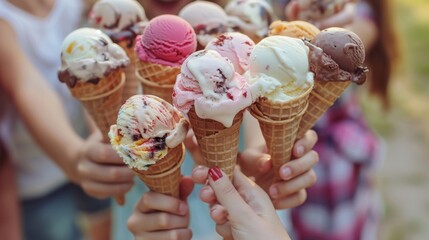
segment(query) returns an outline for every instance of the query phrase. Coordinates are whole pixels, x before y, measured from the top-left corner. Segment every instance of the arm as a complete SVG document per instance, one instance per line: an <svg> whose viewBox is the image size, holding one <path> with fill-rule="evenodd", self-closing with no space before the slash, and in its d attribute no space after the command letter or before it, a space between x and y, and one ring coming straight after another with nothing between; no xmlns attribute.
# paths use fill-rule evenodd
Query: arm
<svg viewBox="0 0 429 240"><path fill-rule="evenodd" d="M75 169L73 169L73 159L77 159L78 152L84 141L74 132L69 123L60 101L56 94L26 57L18 45L15 33L9 25L4 21L0 20L0 34L2 37L0 44L0 65L8 71L0 71L0 87L4 89L9 98L11 99L29 131L36 141L57 164L75 181L77 181Z"/></svg>
<svg viewBox="0 0 429 240"><path fill-rule="evenodd" d="M81 139L74 131L70 125L59 98L56 93L47 83L27 58L19 46L14 32L6 22L0 20L0 35L2 39L0 43L0 65L9 71L0 71L0 86L11 100L24 122L29 131L39 145L53 161L58 164L71 180L81 185L87 193L93 196L103 198L111 196L119 196L126 193L133 185L133 174L109 145L101 143L101 135L98 131L86 140Z"/></svg>
<svg viewBox="0 0 429 240"><path fill-rule="evenodd" d="M21 232L21 228L20 209L19 200L16 181L15 170L11 162L6 157L0 155L0 197L0 233L2 233L2 238L7 239L22 239Z"/></svg>

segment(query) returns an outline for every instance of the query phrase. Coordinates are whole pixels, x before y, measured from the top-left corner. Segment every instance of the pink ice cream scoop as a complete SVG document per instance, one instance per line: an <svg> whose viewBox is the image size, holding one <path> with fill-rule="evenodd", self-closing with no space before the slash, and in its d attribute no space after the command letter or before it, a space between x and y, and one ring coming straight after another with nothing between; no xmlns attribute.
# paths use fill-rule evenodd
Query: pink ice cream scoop
<svg viewBox="0 0 429 240"><path fill-rule="evenodd" d="M228 32L230 33L225 33L212 40L207 44L206 49L217 51L221 55L229 59L233 63L235 71L239 74L242 74L249 69L249 60L250 56L255 44L248 36L238 32Z"/></svg>
<svg viewBox="0 0 429 240"><path fill-rule="evenodd" d="M203 119L211 119L220 122L226 127L230 127L236 114L252 104L252 98L248 89L247 81L240 75L234 71L233 64L228 59L221 56L218 52L211 50L201 50L192 54L186 59L181 68L181 72L174 86L173 101L174 106L185 114L194 106L196 114Z"/></svg>
<svg viewBox="0 0 429 240"><path fill-rule="evenodd" d="M161 15L152 19L148 24L141 35L137 36L135 49L140 60L172 67L180 66L189 55L196 50L197 45L195 32L190 24L181 18L173 15L169 15Z"/></svg>

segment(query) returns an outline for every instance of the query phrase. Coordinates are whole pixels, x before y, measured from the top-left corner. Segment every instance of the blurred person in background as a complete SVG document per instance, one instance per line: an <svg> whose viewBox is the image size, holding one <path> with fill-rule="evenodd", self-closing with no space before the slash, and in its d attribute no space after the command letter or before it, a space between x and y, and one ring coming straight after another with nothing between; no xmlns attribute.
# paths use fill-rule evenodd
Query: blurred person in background
<svg viewBox="0 0 429 240"><path fill-rule="evenodd" d="M368 124L359 102L357 89L349 87L337 101L319 121L314 128L320 137L314 149L319 153L320 161L314 168L318 177L318 182L312 187L308 189L308 199L304 204L292 210L292 218L295 235L292 239L328 239L332 240L353 239L378 239L382 210L375 184L375 175L382 159L384 150L383 141ZM366 85L371 93L378 96L385 108L389 107L388 94L388 88L395 65L399 59L398 40L393 21L393 2L388 0L362 0L351 3L341 12L329 18L313 24L323 29L330 27L344 27L356 33L363 41L366 51L366 64L369 68L368 79ZM296 20L298 9L295 2L291 2L286 8L287 20Z"/></svg>
<svg viewBox="0 0 429 240"><path fill-rule="evenodd" d="M16 171L18 187L14 189L13 184L0 188L1 196L12 196L18 191L23 234L24 239L41 240L74 240L82 237L77 221L81 211L87 218L89 239L108 239L110 227L110 199L100 200L88 197L76 184L80 184L85 177L80 174L80 169L89 169L78 165L85 159L90 159L96 162L102 160L115 164L123 162L116 155L109 145L101 144L101 134L96 130L88 138L82 109L77 101L73 99L66 86L58 81L57 72L60 65L60 53L62 41L67 34L79 26L84 1L54 0L21 1L15 0L0 0L0 62L1 69L0 74L0 108L2 116L0 123L0 139L13 165L3 164L1 177L11 177L12 171ZM131 186L132 175L127 168L118 166L114 172L104 169L104 175L115 179L122 175L121 185L116 187L108 182L98 187L100 193L107 188L111 191L126 192ZM1 216L15 222L16 212L8 216L3 210Z"/></svg>

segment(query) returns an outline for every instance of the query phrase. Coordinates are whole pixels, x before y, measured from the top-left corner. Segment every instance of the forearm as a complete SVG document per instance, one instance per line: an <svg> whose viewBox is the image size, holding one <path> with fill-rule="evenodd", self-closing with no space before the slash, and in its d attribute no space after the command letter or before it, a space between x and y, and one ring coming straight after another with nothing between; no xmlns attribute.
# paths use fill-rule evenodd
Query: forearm
<svg viewBox="0 0 429 240"><path fill-rule="evenodd" d="M16 107L28 130L39 145L53 160L63 168L66 168L69 162L73 159L77 159L78 150L83 141L75 132L72 128L68 120L62 104L59 98L52 88L37 74L33 77L33 81L28 81L25 86L22 86L15 90L11 96Z"/></svg>
<svg viewBox="0 0 429 240"><path fill-rule="evenodd" d="M0 41L0 66L7 71L0 71L0 86L8 97L12 102L33 138L44 151L57 163L58 163L69 176L74 174L76 164L74 162L78 155L78 151L84 142L74 131L69 123L61 101L57 94L34 66L22 50L18 42L14 31L6 22L0 21L0 36L2 36L2 41Z"/></svg>
<svg viewBox="0 0 429 240"><path fill-rule="evenodd" d="M15 172L12 163L6 159L2 159L3 164L0 167L0 213L0 234L1 232L4 239L21 239L21 225L19 200L18 195L17 186L15 180Z"/></svg>

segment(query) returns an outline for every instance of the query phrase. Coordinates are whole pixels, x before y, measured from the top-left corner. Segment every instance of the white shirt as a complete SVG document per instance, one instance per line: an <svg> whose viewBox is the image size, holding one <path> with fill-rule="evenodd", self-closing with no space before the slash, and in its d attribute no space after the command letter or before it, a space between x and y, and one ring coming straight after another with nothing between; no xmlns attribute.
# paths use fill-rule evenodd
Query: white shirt
<svg viewBox="0 0 429 240"><path fill-rule="evenodd" d="M68 33L77 28L80 21L82 10L82 1L76 0L56 0L50 14L44 18L34 16L18 8L4 0L0 0L0 18L9 23L17 35L18 41L23 51L40 73L60 96L64 107L69 116L70 121L79 133L83 133L83 120L81 108L78 102L72 98L65 84L59 82L57 74L60 64L60 54L62 41ZM16 163L18 170L18 177L19 191L21 198L32 198L44 195L67 181L63 173L55 164L37 145L27 130L10 101L0 89L0 137L5 144L10 158Z"/></svg>

